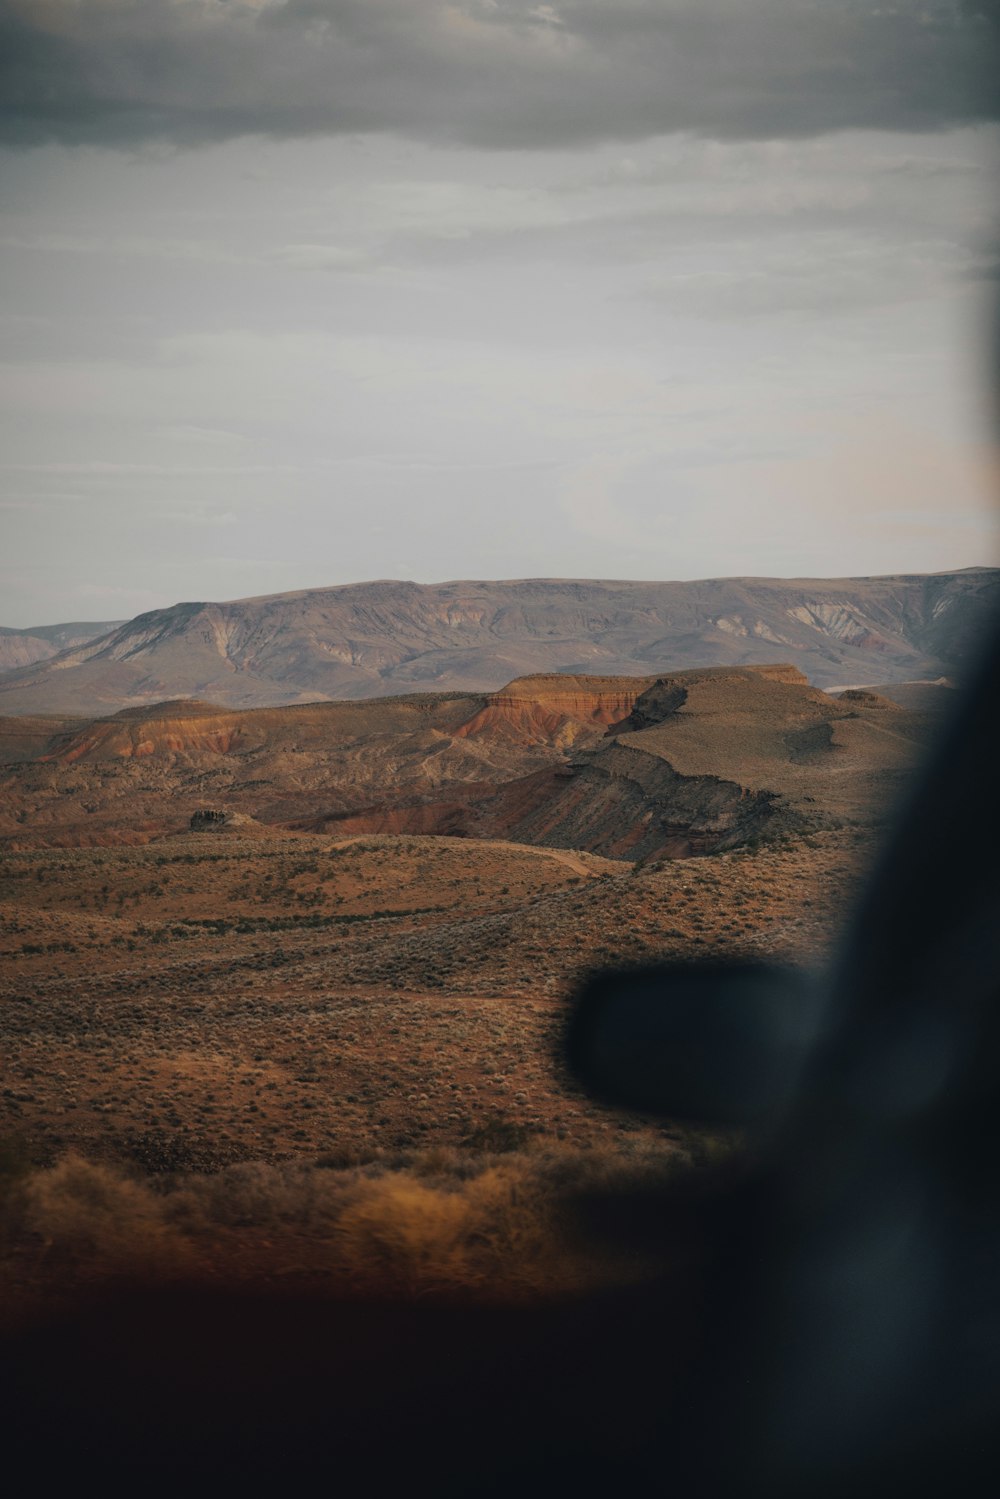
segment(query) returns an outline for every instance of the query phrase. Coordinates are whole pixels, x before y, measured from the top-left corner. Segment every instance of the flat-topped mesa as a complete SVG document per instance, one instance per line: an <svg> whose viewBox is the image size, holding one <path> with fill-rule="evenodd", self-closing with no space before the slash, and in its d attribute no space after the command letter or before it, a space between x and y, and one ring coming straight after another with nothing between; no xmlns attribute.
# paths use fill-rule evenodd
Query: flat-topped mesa
<svg viewBox="0 0 1000 1499"><path fill-rule="evenodd" d="M585 738L598 740L609 727L628 718L638 697L657 681L656 677L595 676L552 673L516 678L499 691L488 695L484 706L456 731L457 738L504 737L521 744L544 743L566 748Z"/></svg>
<svg viewBox="0 0 1000 1499"><path fill-rule="evenodd" d="M734 667L697 668L666 674L653 680L637 697L627 717L609 727L608 734L619 732L630 733L659 724L683 707L692 691L721 693L727 705L736 706L741 696L749 690L759 696L763 683L775 684L778 690L785 687L805 690L813 696L822 697L801 671L789 664L765 664Z"/></svg>

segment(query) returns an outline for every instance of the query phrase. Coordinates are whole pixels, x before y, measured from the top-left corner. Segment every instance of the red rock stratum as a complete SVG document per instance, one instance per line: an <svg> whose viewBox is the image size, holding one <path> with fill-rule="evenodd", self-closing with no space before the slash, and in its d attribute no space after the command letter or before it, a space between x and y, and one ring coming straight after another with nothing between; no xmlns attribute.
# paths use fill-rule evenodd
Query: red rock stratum
<svg viewBox="0 0 1000 1499"><path fill-rule="evenodd" d="M430 834L506 840L630 859L707 852L804 829L870 825L885 818L938 717L929 698L918 708L903 707L882 695L855 690L837 699L817 689L787 662L756 667L706 668L644 678L546 674L515 679L497 693L412 694L383 699L234 711L195 701L173 701L92 721L5 720L0 726L9 761L0 786L0 837L11 847L135 843L185 828L194 812L207 807L251 818L256 825L314 834Z"/></svg>

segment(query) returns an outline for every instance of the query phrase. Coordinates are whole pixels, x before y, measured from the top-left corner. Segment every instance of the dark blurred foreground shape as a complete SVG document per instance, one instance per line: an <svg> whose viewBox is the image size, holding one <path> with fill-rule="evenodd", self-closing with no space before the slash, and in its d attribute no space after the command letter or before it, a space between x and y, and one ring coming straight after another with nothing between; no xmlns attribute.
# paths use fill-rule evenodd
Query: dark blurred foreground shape
<svg viewBox="0 0 1000 1499"><path fill-rule="evenodd" d="M726 1284L708 1285L699 1379L689 1387L687 1476L697 1479L697 1445L703 1445L702 1492L780 1494L996 1492L1000 1484L1000 735L1000 645L995 643L942 748L908 806L831 971L808 985L785 971L760 967L673 968L597 976L583 995L568 1032L569 1057L594 1092L611 1102L746 1126L757 1141L758 1169L733 1200L728 1229L742 1250L714 1258L714 1274L725 1264Z"/></svg>

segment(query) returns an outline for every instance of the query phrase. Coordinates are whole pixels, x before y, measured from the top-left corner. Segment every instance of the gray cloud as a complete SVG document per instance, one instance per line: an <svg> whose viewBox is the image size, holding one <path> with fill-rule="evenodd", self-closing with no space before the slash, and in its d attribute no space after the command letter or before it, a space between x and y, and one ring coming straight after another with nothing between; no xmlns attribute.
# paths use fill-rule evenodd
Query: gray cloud
<svg viewBox="0 0 1000 1499"><path fill-rule="evenodd" d="M927 130L998 116L996 49L1000 18L999 0L929 0L879 4L866 0L561 0L540 5L528 0L117 0L0 0L0 140L19 146L48 141L124 146L157 140L190 145L256 133L276 137L390 131L440 143L518 149L635 139L677 130L730 138L811 135L852 127Z"/></svg>

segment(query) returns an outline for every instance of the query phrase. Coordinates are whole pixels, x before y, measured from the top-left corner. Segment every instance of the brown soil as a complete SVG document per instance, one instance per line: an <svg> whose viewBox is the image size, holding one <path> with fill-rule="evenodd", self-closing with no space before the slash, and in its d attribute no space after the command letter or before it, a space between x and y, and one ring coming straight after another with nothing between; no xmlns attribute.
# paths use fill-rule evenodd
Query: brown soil
<svg viewBox="0 0 1000 1499"><path fill-rule="evenodd" d="M592 966L702 953L771 954L816 960L842 915L864 847L827 835L783 848L639 868L586 855L464 840L384 837L248 841L191 834L136 849L10 853L0 867L6 1086L0 1102L0 1132L22 1132L44 1154L72 1147L100 1157L134 1159L153 1169L383 1146L458 1144L498 1120L557 1139L589 1145L639 1125L610 1118L568 1089L551 1055L573 984Z"/></svg>
<svg viewBox="0 0 1000 1499"><path fill-rule="evenodd" d="M608 965L724 954L820 962L841 923L931 717L883 702L835 701L784 670L680 673L633 690L613 681L515 682L500 695L437 695L234 713L197 703L171 703L93 723L24 725L26 756L0 779L0 1029L6 1064L0 1107L0 1210L9 1284L47 1297L58 1284L136 1263L214 1266L213 1274L272 1275L278 1262L358 1282L373 1257L406 1289L489 1285L520 1294L638 1272L568 1238L558 1205L569 1183L615 1173L672 1171L716 1149L711 1132L597 1108L562 1073L558 1043L571 995L584 973ZM188 830L197 809L214 811L201 832Z"/></svg>

